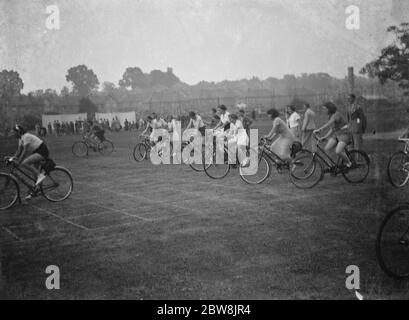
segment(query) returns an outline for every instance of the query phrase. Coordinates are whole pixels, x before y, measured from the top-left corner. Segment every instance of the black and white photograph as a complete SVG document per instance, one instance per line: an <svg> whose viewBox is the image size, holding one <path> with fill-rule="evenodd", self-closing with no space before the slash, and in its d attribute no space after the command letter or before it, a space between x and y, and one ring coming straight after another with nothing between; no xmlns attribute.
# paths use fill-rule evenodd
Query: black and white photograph
<svg viewBox="0 0 409 320"><path fill-rule="evenodd" d="M167 301L150 309L151 318L255 317L255 308L249 300L407 300L409 294L409 1L397 0L0 0L0 300L106 300ZM202 301L199 309L180 302Z"/></svg>

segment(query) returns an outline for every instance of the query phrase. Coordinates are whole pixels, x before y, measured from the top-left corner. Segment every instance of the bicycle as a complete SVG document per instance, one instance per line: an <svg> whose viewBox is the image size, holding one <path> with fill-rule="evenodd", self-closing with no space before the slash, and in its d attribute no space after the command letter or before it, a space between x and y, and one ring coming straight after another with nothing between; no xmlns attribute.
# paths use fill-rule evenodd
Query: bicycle
<svg viewBox="0 0 409 320"><path fill-rule="evenodd" d="M256 174L252 175L246 175L242 173L244 169L240 166L240 176L242 180L249 184L260 184L270 177L272 170L274 166L278 174L283 174L284 171L288 171L290 174L290 168L296 155L300 153L308 153L309 151L302 148L301 143L296 141L290 147L291 156L291 160L285 160L271 150L270 147L269 141L263 138L259 141L259 161L257 170ZM259 178L260 171L262 176Z"/></svg>
<svg viewBox="0 0 409 320"><path fill-rule="evenodd" d="M150 137L145 135L141 135L143 141L136 144L133 151L133 156L135 161L139 162L144 160L147 159L154 144L150 141ZM202 164L203 163L199 163L193 162L188 165L195 171L200 172L204 170ZM193 141L182 141L181 146L182 153L183 155L183 150ZM191 152L192 157L193 156L193 152L196 152L195 151L194 147ZM159 156L163 150L162 150L163 149L159 150ZM171 153L172 151L172 146L170 151ZM160 138L158 142L162 141L161 140ZM202 149L202 152L204 152L204 149Z"/></svg>
<svg viewBox="0 0 409 320"><path fill-rule="evenodd" d="M380 225L376 241L376 254L379 265L384 272L392 278L399 279L409 278L409 203L404 203L391 210L386 216Z"/></svg>
<svg viewBox="0 0 409 320"><path fill-rule="evenodd" d="M72 152L75 156L80 157L88 156L89 152L90 149L94 151L94 152L98 152L102 155L109 155L113 152L114 148L113 142L107 139L102 140L104 141L99 141L97 145L96 146L92 143L90 142L90 138L84 134L83 139L84 140L74 142L72 148Z"/></svg>
<svg viewBox="0 0 409 320"><path fill-rule="evenodd" d="M46 179L38 185L35 185L36 179L26 172L13 160L9 157L5 157L6 164L11 166L10 172L0 172L0 210L4 210L10 208L18 201L21 203L20 190L20 183L26 186L32 195L38 195L39 192L46 200L53 202L59 202L67 199L71 194L73 190L73 181L71 173L65 168L54 165L56 164L50 159L46 159L40 163L40 169L44 171L46 176Z"/></svg>
<svg viewBox="0 0 409 320"><path fill-rule="evenodd" d="M260 139L258 146L258 162L257 171L253 174L248 174L247 169L248 166L237 165L228 163L228 147L224 143L224 160L217 164L216 147L211 151L209 150L204 163L206 165L205 172L211 179L222 179L230 172L231 168L239 167L239 174L242 180L249 184L262 184L270 175L272 170L270 166L274 166L280 175L285 170L289 170L291 161L284 160L272 151L271 151L267 142L265 139ZM294 154L302 150L298 145L292 151ZM247 146L247 156L249 156L250 150ZM239 162L237 157L235 161Z"/></svg>
<svg viewBox="0 0 409 320"><path fill-rule="evenodd" d="M388 162L387 171L387 175L390 182L394 187L398 188L402 188L408 184L409 178L409 138L398 137L398 141L404 143L404 149L396 152L391 156Z"/></svg>
<svg viewBox="0 0 409 320"><path fill-rule="evenodd" d="M297 156L291 169L290 177L293 184L297 187L303 189L311 188L313 187L323 180L325 174L330 174L333 178L341 174L348 183L363 183L369 174L370 162L369 156L364 151L356 150L349 150L345 147L345 153L352 164L351 167L347 167L343 158L339 157L336 163L319 144L320 140L317 134L313 134L314 139L316 140L315 151L311 153L304 153Z"/></svg>

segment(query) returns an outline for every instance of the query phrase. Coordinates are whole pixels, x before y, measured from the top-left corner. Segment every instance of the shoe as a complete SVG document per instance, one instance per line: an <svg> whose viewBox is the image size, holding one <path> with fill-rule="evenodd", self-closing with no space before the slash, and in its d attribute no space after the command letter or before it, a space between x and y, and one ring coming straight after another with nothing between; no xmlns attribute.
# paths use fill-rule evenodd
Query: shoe
<svg viewBox="0 0 409 320"><path fill-rule="evenodd" d="M250 163L249 158L244 158L246 159L243 159L241 166L243 168L249 167L250 165Z"/></svg>
<svg viewBox="0 0 409 320"><path fill-rule="evenodd" d="M38 177L36 182L36 186L40 184L44 181L46 177L44 173L40 173Z"/></svg>
<svg viewBox="0 0 409 320"><path fill-rule="evenodd" d="M27 200L29 200L33 198L37 197L37 194L33 192L29 192L29 194L24 198Z"/></svg>

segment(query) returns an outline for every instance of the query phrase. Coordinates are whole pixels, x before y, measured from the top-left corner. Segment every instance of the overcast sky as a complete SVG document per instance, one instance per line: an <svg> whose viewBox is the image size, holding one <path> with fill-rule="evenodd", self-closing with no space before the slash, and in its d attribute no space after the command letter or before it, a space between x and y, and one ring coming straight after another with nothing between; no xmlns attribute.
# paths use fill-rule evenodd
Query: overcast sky
<svg viewBox="0 0 409 320"><path fill-rule="evenodd" d="M232 80L256 76L262 79L272 76L279 78L286 74L325 72L337 77L345 77L347 66L354 66L357 71L367 62L376 57L382 47L389 42L386 32L387 26L401 22L409 15L409 1L404 0L209 0L14 0L0 0L0 68L17 70L25 83L24 92L42 88L51 88L59 91L66 83L65 76L68 68L82 63L93 69L101 82L108 81L117 83L127 66L139 66L145 73L155 69L165 70L169 65L180 79L189 84L194 84L201 80L211 81ZM360 30L350 31L345 26L346 15L345 10L351 4L359 6L361 12ZM59 30L47 30L45 23L47 16L46 7L52 4L59 6L61 23Z"/></svg>

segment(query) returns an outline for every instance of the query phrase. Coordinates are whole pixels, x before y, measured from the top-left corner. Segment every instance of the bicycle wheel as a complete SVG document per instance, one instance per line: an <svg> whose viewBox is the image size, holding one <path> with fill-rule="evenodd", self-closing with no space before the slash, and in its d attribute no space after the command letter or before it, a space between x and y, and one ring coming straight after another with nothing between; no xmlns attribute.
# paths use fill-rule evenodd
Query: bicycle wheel
<svg viewBox="0 0 409 320"><path fill-rule="evenodd" d="M139 143L134 147L133 154L134 160L138 162L145 160L147 156L147 148L145 144L143 143Z"/></svg>
<svg viewBox="0 0 409 320"><path fill-rule="evenodd" d="M83 157L87 155L88 155L88 147L86 143L82 141L77 141L76 143L75 141L72 147L72 152L75 156L79 157Z"/></svg>
<svg viewBox="0 0 409 320"><path fill-rule="evenodd" d="M207 154L205 152L205 158L203 162L203 167L206 174L208 176L213 179L221 179L223 178L229 173L230 169L230 165L227 160L227 156L225 154L225 159L219 163L218 162L216 158L217 151L213 150L209 150Z"/></svg>
<svg viewBox="0 0 409 320"><path fill-rule="evenodd" d="M19 187L17 181L9 175L4 173L0 173L0 210L4 210L9 208L13 206L15 204L19 197Z"/></svg>
<svg viewBox="0 0 409 320"><path fill-rule="evenodd" d="M301 151L295 157L290 164L290 168L289 173L291 182L297 187L302 189L306 189L311 188L318 184L323 177L324 172L323 171L322 164L315 157L311 152L307 151Z"/></svg>
<svg viewBox="0 0 409 320"><path fill-rule="evenodd" d="M258 160L258 164L257 171L253 174L246 174L246 168L241 166L240 166L239 170L240 176L242 180L249 184L260 184L264 182L270 175L271 171L271 167L270 163L266 158L264 155L260 155Z"/></svg>
<svg viewBox="0 0 409 320"><path fill-rule="evenodd" d="M388 163L387 172L388 178L390 182L394 187L399 188L404 187L407 183L409 179L409 155L402 151L398 151L391 156Z"/></svg>
<svg viewBox="0 0 409 320"><path fill-rule="evenodd" d="M342 174L346 181L350 183L360 183L364 181L367 177L369 173L369 167L370 163L368 155L365 152L357 150L348 151L349 157L352 163L352 167L345 170L342 170ZM341 166L345 169L345 163L346 162L342 161Z"/></svg>
<svg viewBox="0 0 409 320"><path fill-rule="evenodd" d="M205 147L206 146L202 145L202 161L199 163L194 162L189 165L193 170L197 172L201 172L205 170L204 166L205 158ZM191 153L191 157L193 157L195 151L192 149ZM206 164L207 167L211 166L209 165L211 164Z"/></svg>
<svg viewBox="0 0 409 320"><path fill-rule="evenodd" d="M376 241L376 253L379 264L382 270L391 277L398 279L406 278L409 277L409 204L403 204L389 212L380 226Z"/></svg>
<svg viewBox="0 0 409 320"><path fill-rule="evenodd" d="M98 144L98 150L100 154L106 156L110 155L113 151L114 150L114 146L111 140L105 140Z"/></svg>
<svg viewBox="0 0 409 320"><path fill-rule="evenodd" d="M57 167L51 171L47 174L46 179L42 182L40 186L40 190L43 196L48 200L52 202L59 202L64 200L68 198L71 194L73 190L73 181L71 173L66 169L61 167Z"/></svg>

